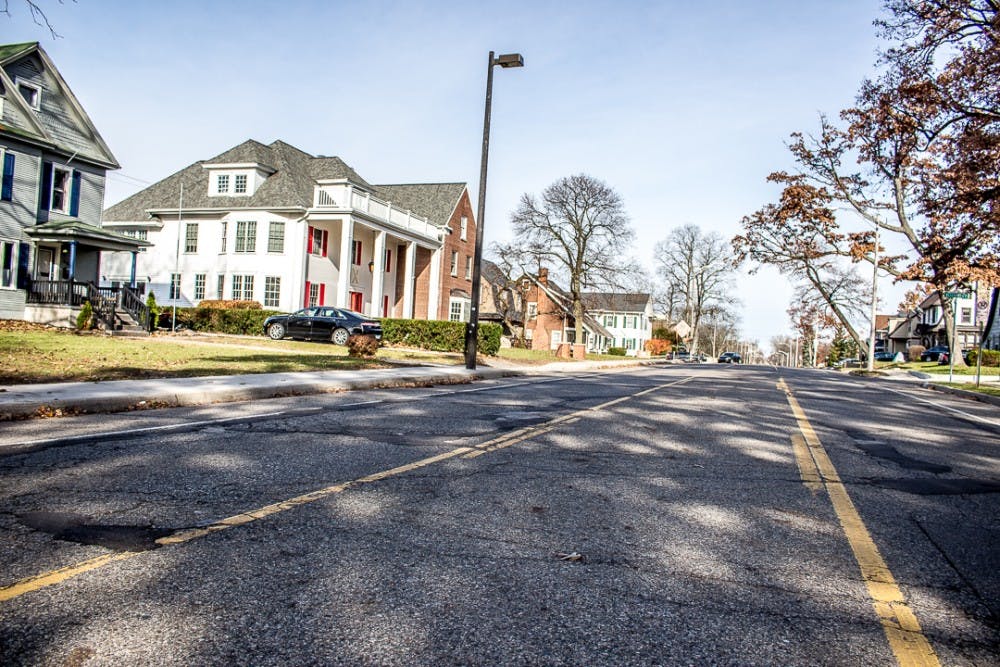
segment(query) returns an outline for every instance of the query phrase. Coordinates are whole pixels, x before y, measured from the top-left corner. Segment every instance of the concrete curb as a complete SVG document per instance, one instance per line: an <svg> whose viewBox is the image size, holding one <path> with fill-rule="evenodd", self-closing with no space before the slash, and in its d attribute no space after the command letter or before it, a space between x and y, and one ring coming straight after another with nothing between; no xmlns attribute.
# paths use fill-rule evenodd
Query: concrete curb
<svg viewBox="0 0 1000 667"><path fill-rule="evenodd" d="M1000 406L1000 397L978 392L955 388L938 384L931 382L925 382L921 385L926 388L972 400L997 406Z"/></svg>
<svg viewBox="0 0 1000 667"><path fill-rule="evenodd" d="M247 375L154 379L148 380L16 385L0 392L0 422L6 421L87 413L107 413L186 406L190 406L351 391L470 383L478 380L552 373L580 372L662 364L662 360L630 359L598 362L556 362L536 367L502 368L481 367L474 371L455 366L400 366L388 369L353 371L313 371Z"/></svg>

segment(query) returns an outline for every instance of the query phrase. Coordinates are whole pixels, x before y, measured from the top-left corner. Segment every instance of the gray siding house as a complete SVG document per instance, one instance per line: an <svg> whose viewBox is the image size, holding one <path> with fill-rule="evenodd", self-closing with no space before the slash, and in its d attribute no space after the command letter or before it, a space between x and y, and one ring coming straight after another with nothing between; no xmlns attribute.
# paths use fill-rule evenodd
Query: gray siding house
<svg viewBox="0 0 1000 667"><path fill-rule="evenodd" d="M120 166L54 64L38 43L0 45L0 166L3 172L0 187L0 318L25 319L69 325L74 311L85 301L111 298L111 294L99 295L98 288L102 251L114 250L135 253L146 244L101 229L106 171Z"/></svg>

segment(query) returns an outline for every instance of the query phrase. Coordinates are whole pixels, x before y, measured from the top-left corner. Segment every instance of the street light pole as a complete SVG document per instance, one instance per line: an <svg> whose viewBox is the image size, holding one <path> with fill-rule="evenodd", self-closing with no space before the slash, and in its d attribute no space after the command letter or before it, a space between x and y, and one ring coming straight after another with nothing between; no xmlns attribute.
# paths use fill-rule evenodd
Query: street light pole
<svg viewBox="0 0 1000 667"><path fill-rule="evenodd" d="M871 326L869 342L869 348L867 360L867 370L870 372L874 370L874 360L876 336L877 288L878 255L879 247L879 225L875 222L875 228L873 258L873 267L872 295L871 312Z"/></svg>
<svg viewBox="0 0 1000 667"><path fill-rule="evenodd" d="M465 335L465 360L467 369L475 371L478 336L479 303L480 299L482 250L484 231L485 205L490 128L492 92L493 67L498 65L504 68L523 67L523 57L519 54L505 54L494 58L494 51L489 51L481 161L481 169L479 186L476 237L473 268L470 319L467 325Z"/></svg>

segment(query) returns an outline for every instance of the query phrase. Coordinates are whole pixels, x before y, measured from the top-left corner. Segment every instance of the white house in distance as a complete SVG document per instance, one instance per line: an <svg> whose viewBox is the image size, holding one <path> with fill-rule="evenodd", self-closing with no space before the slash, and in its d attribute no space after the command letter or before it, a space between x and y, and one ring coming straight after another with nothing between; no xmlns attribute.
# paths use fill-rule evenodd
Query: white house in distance
<svg viewBox="0 0 1000 667"><path fill-rule="evenodd" d="M152 247L140 255L136 271L140 282L146 282L161 304L194 305L205 299L256 300L269 309L288 311L311 305L335 305L373 316L467 320L469 312L476 225L465 183L371 185L338 157L313 156L278 140L267 146L251 139L211 159L195 163L105 210L103 227L151 242ZM130 276L127 256L108 257L101 270L103 284L124 283Z"/></svg>
<svg viewBox="0 0 1000 667"><path fill-rule="evenodd" d="M593 293L582 294L585 307L589 315L598 321L612 336L611 347L624 347L628 356L635 356L645 348L645 343L651 338L652 322L654 314L651 294L640 293Z"/></svg>

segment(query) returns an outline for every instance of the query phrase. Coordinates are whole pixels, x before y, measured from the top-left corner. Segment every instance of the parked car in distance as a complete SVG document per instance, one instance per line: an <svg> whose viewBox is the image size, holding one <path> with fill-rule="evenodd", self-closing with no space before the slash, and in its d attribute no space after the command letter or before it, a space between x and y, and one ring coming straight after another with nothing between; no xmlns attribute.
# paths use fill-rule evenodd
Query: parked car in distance
<svg viewBox="0 0 1000 667"><path fill-rule="evenodd" d="M879 351L874 354L874 361L890 362L894 361L897 353L884 351Z"/></svg>
<svg viewBox="0 0 1000 667"><path fill-rule="evenodd" d="M263 325L263 332L272 339L279 340L286 337L293 338L327 340L339 345L345 345L349 336L358 334L374 336L377 340L381 340L382 330L379 322L362 314L345 309L325 306L304 308L288 315L278 315L267 318Z"/></svg>
<svg viewBox="0 0 1000 667"><path fill-rule="evenodd" d="M860 368L862 364L861 360L857 358L846 358L848 359L843 359L836 362L833 362L832 367L837 368Z"/></svg>
<svg viewBox="0 0 1000 667"><path fill-rule="evenodd" d="M949 351L948 346L934 346L924 351L920 356L920 360L925 362L928 361L938 361L941 353L945 353Z"/></svg>
<svg viewBox="0 0 1000 667"><path fill-rule="evenodd" d="M741 355L735 352L725 352L720 355L718 359L718 363L735 363L737 364L742 363Z"/></svg>

